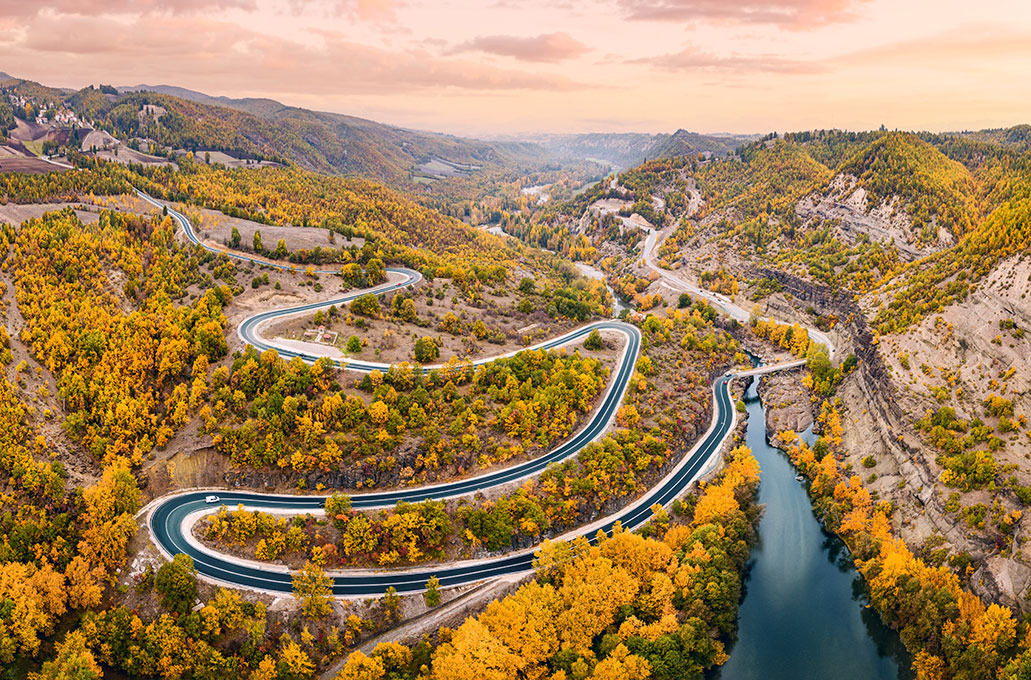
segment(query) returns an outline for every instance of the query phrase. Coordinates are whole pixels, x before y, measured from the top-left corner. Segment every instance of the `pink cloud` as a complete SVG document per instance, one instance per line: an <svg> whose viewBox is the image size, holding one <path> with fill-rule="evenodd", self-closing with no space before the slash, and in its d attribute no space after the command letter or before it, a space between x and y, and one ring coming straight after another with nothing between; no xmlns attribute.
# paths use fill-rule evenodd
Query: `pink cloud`
<svg viewBox="0 0 1031 680"><path fill-rule="evenodd" d="M760 73L803 74L820 72L825 69L818 63L809 61L790 59L768 54L760 55L745 55L734 53L725 56L718 55L689 46L679 52L636 60L630 63L649 64L658 68L670 71L700 71L725 72L741 74Z"/></svg>
<svg viewBox="0 0 1031 680"><path fill-rule="evenodd" d="M359 18L368 21L396 21L396 9L399 4L396 0L356 0L354 3L356 12Z"/></svg>
<svg viewBox="0 0 1031 680"><path fill-rule="evenodd" d="M1031 61L1031 30L997 25L966 25L961 28L919 38L871 47L851 52L837 58L837 62L862 64L881 61L896 63L926 62L934 64L953 62L981 63L998 59Z"/></svg>
<svg viewBox="0 0 1031 680"><path fill-rule="evenodd" d="M191 13L204 10L239 9L256 10L255 0L42 0L38 1L26 0L0 0L0 16L33 16L49 10L52 14L94 16L104 14L131 14L135 15L159 12L182 13Z"/></svg>
<svg viewBox="0 0 1031 680"><path fill-rule="evenodd" d="M571 90L581 86L568 78L494 67L473 61L437 56L421 49L393 50L361 44L333 31L313 31L321 40L298 42L241 28L238 24L192 16L171 16L160 22L141 19L130 25L100 17L70 16L40 16L26 24L26 37L8 52L5 60L16 73L19 63L33 65L24 71L37 72L46 65L62 74L58 80L65 82L81 68L80 77L89 82L100 79L121 84L161 81L214 90L284 92L307 94L341 94L394 93L450 88L475 91L534 90Z"/></svg>
<svg viewBox="0 0 1031 680"><path fill-rule="evenodd" d="M324 12L329 15L346 16L356 20L371 22L388 23L395 23L397 19L396 10L404 5L401 0L289 0L290 11L295 15L310 14L313 10L317 13Z"/></svg>
<svg viewBox="0 0 1031 680"><path fill-rule="evenodd" d="M870 0L615 0L628 17L634 20L675 21L715 20L774 25L794 29L850 21L854 16L852 10L857 5Z"/></svg>
<svg viewBox="0 0 1031 680"><path fill-rule="evenodd" d="M577 57L591 50L566 33L561 32L528 37L523 37L502 35L482 36L456 47L452 52L479 51L509 57L524 61L539 62L556 62Z"/></svg>

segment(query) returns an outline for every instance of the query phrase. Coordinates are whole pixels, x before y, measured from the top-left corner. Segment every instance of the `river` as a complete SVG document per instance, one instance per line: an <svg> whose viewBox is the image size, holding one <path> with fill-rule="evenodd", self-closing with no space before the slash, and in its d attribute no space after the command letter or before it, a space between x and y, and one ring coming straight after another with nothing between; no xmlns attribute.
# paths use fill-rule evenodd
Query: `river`
<svg viewBox="0 0 1031 680"><path fill-rule="evenodd" d="M766 442L764 409L753 382L745 394L747 412L746 441L761 466L760 502L766 506L759 529L760 541L752 553L739 620L739 639L729 648L729 662L708 675L711 680L823 680L887 680L912 678L911 660L896 633L883 624L878 614L866 604L865 588L845 545L836 537L825 532L813 513L804 483L796 480L796 473L785 453Z"/></svg>

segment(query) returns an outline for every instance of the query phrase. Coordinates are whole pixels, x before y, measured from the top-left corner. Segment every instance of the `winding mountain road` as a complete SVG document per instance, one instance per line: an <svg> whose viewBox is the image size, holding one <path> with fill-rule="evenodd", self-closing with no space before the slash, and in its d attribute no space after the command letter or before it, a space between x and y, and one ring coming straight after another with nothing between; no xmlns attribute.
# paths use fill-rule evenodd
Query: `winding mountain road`
<svg viewBox="0 0 1031 680"><path fill-rule="evenodd" d="M641 336L638 328L615 320L592 323L535 346L545 350L574 342L595 329L621 333L627 338L612 380L600 404L582 429L567 441L542 456L496 471L438 485L351 495L353 508L363 509L391 506L400 501L438 500L468 495L537 474L549 465L567 459L604 433L618 411L640 352ZM242 587L280 593L292 592L292 574L284 567L236 559L208 549L188 533L196 518L215 509L204 500L212 491L187 491L158 499L149 506L147 522L156 544L168 557L182 552L192 556L197 571L207 579ZM651 518L654 504L666 506L683 493L717 455L737 420L728 385L737 375L728 373L713 382L713 416L707 432L667 475L641 498L614 514L558 538L565 541L582 535L593 543L598 529L610 532L617 522L628 531L640 527ZM494 558L412 569L331 572L334 595L356 597L381 595L391 585L399 592L423 591L429 578L436 576L443 587L465 584L499 576L522 573L532 569L534 548ZM286 347L260 335L261 327L275 319L343 304L363 294L388 292L412 285L422 279L418 272L404 268L388 268L398 280L322 302L261 312L245 320L237 330L242 340L260 349L274 349L282 355L311 362L323 357ZM221 504L282 513L321 513L325 496L279 495L219 490ZM204 248L236 259L292 271L300 268L214 247L201 241L185 216L139 191L140 197L157 207L166 208L190 240ZM386 368L386 364L330 359L335 365L349 370L366 371ZM798 366L796 362L766 370ZM318 270L322 273L337 274L337 270ZM494 361L495 356L475 363Z"/></svg>
<svg viewBox="0 0 1031 680"><path fill-rule="evenodd" d="M292 574L282 568L244 563L210 550L186 537L192 514L210 512L214 506L205 503L205 492L190 492L167 498L156 506L149 517L149 525L156 542L167 554L188 553L193 559L197 571L210 579L248 588L281 593L292 593ZM599 529L610 533L618 521L627 531L640 527L652 517L651 507L657 503L666 507L687 488L722 446L724 438L734 428L735 413L728 388L733 377L727 374L713 383L715 409L712 424L704 437L673 471L641 498L620 512L558 538L567 540L583 535L593 544ZM391 585L400 593L422 591L430 578L436 575L442 587L461 585L499 576L522 573L532 569L534 548L491 559L455 563L451 565L401 570L332 572L334 595L357 597L379 596ZM231 507L242 504L249 509L319 513L325 497L276 495L242 492L219 492L220 501ZM365 508L407 500L439 499L457 495L454 487L475 479L432 487L352 496L352 507ZM492 485L480 478L478 489Z"/></svg>

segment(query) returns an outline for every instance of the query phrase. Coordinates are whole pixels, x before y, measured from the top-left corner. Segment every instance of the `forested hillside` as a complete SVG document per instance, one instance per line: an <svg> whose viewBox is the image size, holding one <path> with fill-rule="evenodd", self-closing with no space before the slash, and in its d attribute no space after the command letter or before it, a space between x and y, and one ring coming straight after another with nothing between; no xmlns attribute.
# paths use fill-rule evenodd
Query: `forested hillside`
<svg viewBox="0 0 1031 680"><path fill-rule="evenodd" d="M867 206L872 207L894 198L901 201L910 217L912 229L918 233L918 240L929 241L936 237L938 229L943 229L957 239L969 231L977 216L977 207L974 194L975 184L970 172L961 164L948 158L928 143L910 134L890 134L881 137L845 161L838 167L837 172L858 177L858 185L866 189Z"/></svg>
<svg viewBox="0 0 1031 680"><path fill-rule="evenodd" d="M518 180L538 174L558 173L559 179L574 180L578 184L600 175L604 167L575 156L552 154L537 144L520 142L490 142L400 128L355 117L285 106L272 100L235 100L207 96L179 88L159 88L160 92L105 86L74 91L51 88L28 80L10 79L4 82L0 105L0 124L14 126L14 116L5 122L8 95L28 102L28 108L18 105L18 116L30 119L50 109L66 107L78 117L67 145L81 151L96 152L79 146L91 135L91 128L112 135L103 145L120 144L150 157L122 156L130 163L135 158L158 164L162 158L175 162L189 151L201 158L223 152L231 163L253 164L262 161L284 163L320 173L367 177L406 191L453 214L460 214L464 201L518 197ZM509 185L517 186L513 196Z"/></svg>
<svg viewBox="0 0 1031 680"><path fill-rule="evenodd" d="M599 266L615 290L643 306L667 290L640 261L654 230L656 264L751 311L753 332L772 341L796 336L787 326L769 326L761 315L795 319L829 333L836 346L834 360L810 353L804 389L771 375L765 387L776 414L768 426L789 431L783 441L798 468L812 481L809 492L825 525L847 542L870 589L872 603L915 655L918 678L1019 677L1026 663L1019 618L1028 609L1030 567L1024 549L1031 501L1029 368L1031 309L1029 156L1026 125L1008 129L950 134L821 130L769 136L724 159L683 158L648 162L618 174L572 201L514 219L512 233ZM799 443L785 422L801 430L811 421L821 436L813 446ZM613 268L621 250L638 261Z"/></svg>
<svg viewBox="0 0 1031 680"><path fill-rule="evenodd" d="M1009 198L1022 182L1025 152L1021 151L1019 127L1011 133L993 132L941 135L888 132L851 133L832 131L794 133L755 142L730 159L694 162L676 183L660 167L648 163L619 175L617 187L582 198L540 218L539 232L561 221L561 214L578 215L594 200L611 197L635 201L624 210L639 213L655 227L676 226L659 253L667 264L673 264L685 248L716 256L743 275L763 259L824 284L865 293L879 287L890 292L923 270L943 271L935 262L957 260L987 238L985 231L1006 242L1013 229L999 230L998 221L1004 219L1019 231L1022 222L1013 216L1002 218L1016 206ZM698 204L690 206L681 199L688 179L700 194ZM665 215L657 215L649 204L661 201ZM896 302L912 310L913 300ZM966 274L982 276L980 267Z"/></svg>

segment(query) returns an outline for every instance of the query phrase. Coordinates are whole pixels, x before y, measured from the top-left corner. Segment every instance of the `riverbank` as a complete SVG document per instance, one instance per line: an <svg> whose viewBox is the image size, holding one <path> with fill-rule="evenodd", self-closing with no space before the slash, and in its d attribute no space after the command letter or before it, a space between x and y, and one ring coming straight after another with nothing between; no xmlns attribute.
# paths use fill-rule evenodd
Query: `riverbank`
<svg viewBox="0 0 1031 680"><path fill-rule="evenodd" d="M1031 625L1025 620L1018 621L1011 610L998 604L985 604L965 583L973 572L969 556L949 556L946 550L936 551L925 546L915 555L898 536L893 525L894 505L866 487L850 463L842 439L841 400L823 401L817 419L821 434L817 440L785 432L776 440L807 480L812 506L824 527L841 539L851 552L847 561L858 569L864 580L856 583L868 596L871 607L897 634L912 657L915 677L930 680L948 680L952 678L1026 678L1031 670ZM1009 514L997 520L1012 527L1020 517Z"/></svg>
<svg viewBox="0 0 1031 680"><path fill-rule="evenodd" d="M753 551L745 583L745 595L740 609L738 641L729 649L729 661L708 676L722 680L833 678L844 680L867 680L871 678L911 678L911 661L897 633L888 628L871 608L862 579L853 566L851 553L840 540L824 531L807 496L806 485L795 478L797 474L785 453L767 443L767 411L754 382L744 394L746 412L745 441L761 467L759 502L765 509L759 529L759 543Z"/></svg>

